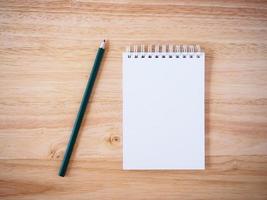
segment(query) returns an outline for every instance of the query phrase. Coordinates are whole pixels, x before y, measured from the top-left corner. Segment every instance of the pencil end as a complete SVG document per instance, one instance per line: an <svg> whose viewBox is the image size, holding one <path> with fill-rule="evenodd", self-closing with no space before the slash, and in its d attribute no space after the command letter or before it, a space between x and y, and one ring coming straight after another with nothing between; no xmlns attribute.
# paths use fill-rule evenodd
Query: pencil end
<svg viewBox="0 0 267 200"><path fill-rule="evenodd" d="M105 49L105 46L106 40L102 40L100 44L100 47L99 48Z"/></svg>
<svg viewBox="0 0 267 200"><path fill-rule="evenodd" d="M66 172L66 166L67 166L63 160L63 163L61 167L60 168L59 173L58 171L58 176L63 177L65 176Z"/></svg>
<svg viewBox="0 0 267 200"><path fill-rule="evenodd" d="M63 177L65 176L65 174L61 172L60 173L59 171L58 176Z"/></svg>

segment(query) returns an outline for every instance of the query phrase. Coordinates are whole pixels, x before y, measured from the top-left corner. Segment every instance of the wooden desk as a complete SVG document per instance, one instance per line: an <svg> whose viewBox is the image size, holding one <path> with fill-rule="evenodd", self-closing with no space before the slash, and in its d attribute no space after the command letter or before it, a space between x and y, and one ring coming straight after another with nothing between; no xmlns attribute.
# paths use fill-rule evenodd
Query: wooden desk
<svg viewBox="0 0 267 200"><path fill-rule="evenodd" d="M138 0L100 1L92 0L53 1L47 0L39 1L27 0L7 1L1 0L0 7L0 199L16 199L136 199L267 199L267 8L267 1L204 1L186 0L180 1L168 0L148 1ZM122 62L122 52L128 44L141 43L197 43L204 47L206 52L206 171L122 171ZM62 158L99 42L103 37L110 42L83 125L67 176L63 178L57 176L58 171Z"/></svg>

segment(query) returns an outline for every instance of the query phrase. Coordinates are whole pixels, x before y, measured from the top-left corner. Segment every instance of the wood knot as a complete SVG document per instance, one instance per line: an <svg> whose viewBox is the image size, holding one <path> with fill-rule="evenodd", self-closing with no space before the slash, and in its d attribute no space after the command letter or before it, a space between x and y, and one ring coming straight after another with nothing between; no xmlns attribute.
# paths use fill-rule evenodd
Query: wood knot
<svg viewBox="0 0 267 200"><path fill-rule="evenodd" d="M63 151L59 151L52 149L51 149L49 153L49 158L53 160L58 160L63 158L63 154L64 152Z"/></svg>
<svg viewBox="0 0 267 200"><path fill-rule="evenodd" d="M48 157L53 160L58 160L63 158L64 154L64 149L66 145L65 143L59 142L60 143L56 143L51 145L49 150Z"/></svg>
<svg viewBox="0 0 267 200"><path fill-rule="evenodd" d="M121 140L120 136L116 135L111 135L106 138L106 142L108 143L110 147L116 147L120 146Z"/></svg>
<svg viewBox="0 0 267 200"><path fill-rule="evenodd" d="M112 144L116 144L120 143L120 137L115 135L116 136L111 136L110 139L110 143Z"/></svg>

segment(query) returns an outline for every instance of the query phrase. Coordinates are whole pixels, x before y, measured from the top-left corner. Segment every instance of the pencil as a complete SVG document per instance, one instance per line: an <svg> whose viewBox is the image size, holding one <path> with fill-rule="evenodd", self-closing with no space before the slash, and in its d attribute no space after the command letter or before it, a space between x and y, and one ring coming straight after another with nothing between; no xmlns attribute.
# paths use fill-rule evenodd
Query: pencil
<svg viewBox="0 0 267 200"><path fill-rule="evenodd" d="M65 152L64 156L58 175L64 177L66 173L66 172L69 162L71 156L79 131L81 125L88 101L90 97L93 87L100 65L102 59L104 54L105 48L105 40L103 40L100 44L100 46L97 52L94 64L90 74L90 76L85 89L83 96L78 113L74 124L67 148Z"/></svg>

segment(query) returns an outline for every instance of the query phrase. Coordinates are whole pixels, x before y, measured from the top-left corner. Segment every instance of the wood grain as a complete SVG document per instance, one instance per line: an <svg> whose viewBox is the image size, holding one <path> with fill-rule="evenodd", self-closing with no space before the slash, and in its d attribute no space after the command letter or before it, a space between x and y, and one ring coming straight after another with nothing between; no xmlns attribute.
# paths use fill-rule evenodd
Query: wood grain
<svg viewBox="0 0 267 200"><path fill-rule="evenodd" d="M0 0L0 199L104 199L267 199L267 5L266 1L191 0L187 1L163 0L152 1L110 0L74 0L64 1L42 0L38 1L28 0L1 1ZM127 45L136 43L196 43L205 48L206 56L206 171L122 171L122 84L122 72L121 53ZM109 39L109 45L78 140L67 177L58 177L57 173L79 105L81 98L99 42L102 38Z"/></svg>

